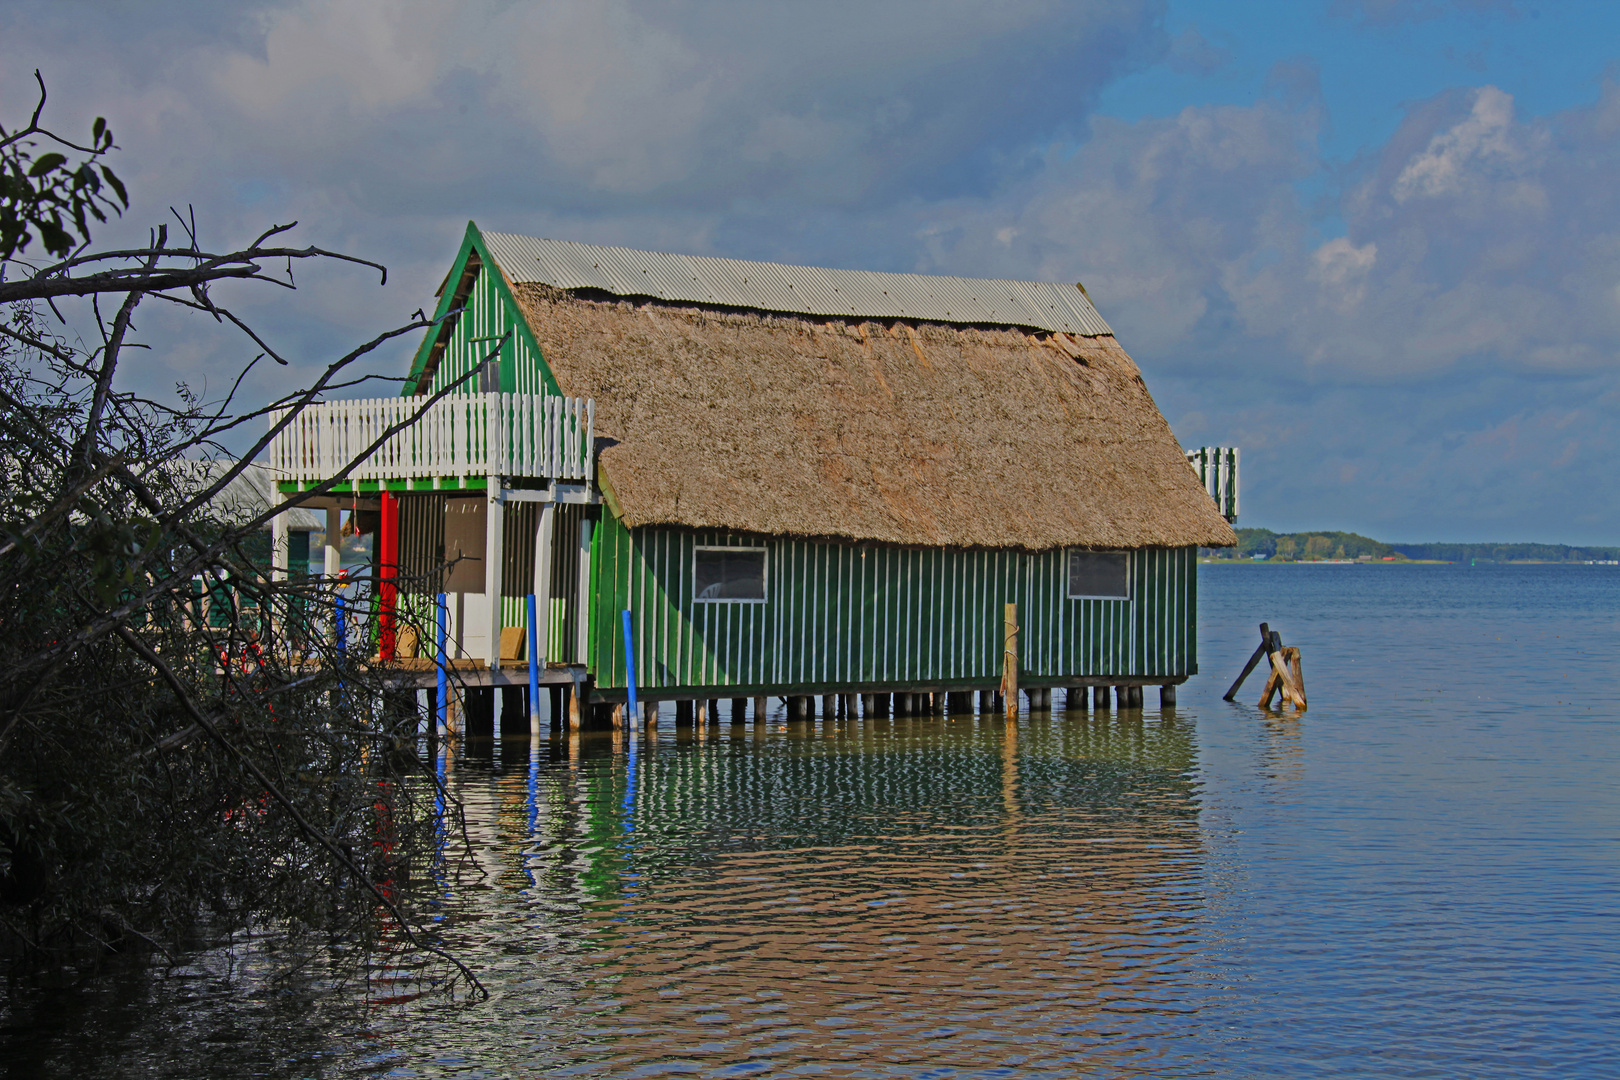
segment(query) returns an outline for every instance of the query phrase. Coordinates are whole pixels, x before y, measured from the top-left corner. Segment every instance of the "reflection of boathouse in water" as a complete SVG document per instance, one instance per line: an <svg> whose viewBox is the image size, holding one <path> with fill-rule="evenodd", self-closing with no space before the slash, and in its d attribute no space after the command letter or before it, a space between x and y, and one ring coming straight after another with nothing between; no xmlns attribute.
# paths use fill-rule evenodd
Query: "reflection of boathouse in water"
<svg viewBox="0 0 1620 1080"><path fill-rule="evenodd" d="M402 398L315 405L274 441L268 463L287 492L321 483L430 394L471 376L351 472L341 496L310 504L376 511L380 654L408 666L411 635L393 633L397 616L433 628L441 590L449 652L469 684L521 687L530 650L544 666L542 682L578 684L599 702L624 702L629 676L622 612L630 612L630 657L641 701L789 698L803 711L814 695L866 694L870 710L908 710L951 693L994 690L1002 676L1004 604L1017 604L1019 683L1037 702L1053 688L1174 686L1195 672L1196 548L1236 542L1121 346L1078 286L855 272L659 254L469 230L440 296L439 315L459 310L421 345ZM434 568L459 558L439 581Z"/></svg>
<svg viewBox="0 0 1620 1080"><path fill-rule="evenodd" d="M683 1060L711 1067L757 1059L765 1045L824 1043L826 1056L873 1062L903 1052L911 1074L1026 1055L1026 1061L1106 1063L1123 1029L1164 1023L1209 989L1187 957L1200 945L1197 925L1210 903L1192 724L1126 714L1073 714L1012 725L989 717L860 718L778 729L724 725L645 743L629 760L606 740L505 743L500 770L459 787L474 850L497 890L480 896L478 932L591 988L590 1006L573 1010L572 1022L627 1074L632 1064Z"/></svg>

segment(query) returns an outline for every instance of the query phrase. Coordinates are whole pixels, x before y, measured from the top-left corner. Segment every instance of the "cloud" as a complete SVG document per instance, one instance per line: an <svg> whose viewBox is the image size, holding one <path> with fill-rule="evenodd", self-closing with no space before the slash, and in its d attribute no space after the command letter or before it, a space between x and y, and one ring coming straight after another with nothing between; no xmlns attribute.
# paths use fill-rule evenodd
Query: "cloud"
<svg viewBox="0 0 1620 1080"><path fill-rule="evenodd" d="M1140 363L1183 440L1239 444L1261 491L1244 503L1269 521L1350 520L1395 535L1430 535L1437 511L1456 534L1605 538L1604 515L1620 509L1604 479L1603 446L1620 437L1620 193L1610 181L1620 163L1620 89L1611 81L1590 105L1539 117L1519 117L1511 95L1492 85L1453 90L1414 104L1389 142L1345 167L1324 162L1316 143L1326 105L1276 79L1277 94L1248 106L1209 106L1127 124L1098 117L1079 149L1048 155L1039 169L992 197L936 208L924 238L927 268L967 274L979 268L1082 281ZM1331 172L1338 183L1326 198L1303 199L1300 184ZM1322 219L1336 218L1338 235L1321 235ZM1487 436L1517 431L1511 447Z"/></svg>
<svg viewBox="0 0 1620 1080"><path fill-rule="evenodd" d="M245 313L267 321L303 376L317 361L428 304L465 222L562 238L831 265L1085 282L1185 440L1244 445L1250 512L1276 524L1345 524L1410 536L1437 506L1464 532L1568 520L1570 529L1606 529L1605 447L1620 437L1615 365L1620 346L1620 91L1611 80L1589 106L1527 117L1500 85L1461 86L1411 104L1393 136L1349 163L1326 160L1317 140L1333 115L1309 57L1276 64L1259 99L1125 121L1094 112L1103 89L1156 63L1196 76L1229 63L1197 28L1166 35L1163 4L1125 0L783 5L468 2L452 7L420 0L173 5L161 9L17 1L0 14L0 94L23 102L32 66L44 68L63 128L83 131L98 112L112 119L137 204L123 228L129 236L191 202L212 237L239 243L271 221L301 220L300 238L387 261L391 285L342 267L302 269L295 313L281 295L237 294ZM243 353L155 311L142 316L142 331L172 343L150 356L150 381L222 376ZM1349 19L1385 23L1429 11L1362 2L1339 9ZM378 371L401 367L404 345L377 359Z"/></svg>
<svg viewBox="0 0 1620 1080"><path fill-rule="evenodd" d="M1396 178L1391 191L1395 201L1403 203L1414 197L1450 194L1461 190L1471 171L1519 163L1527 156L1511 139L1514 115L1512 98L1494 86L1485 86L1477 91L1468 117L1432 138L1425 150L1411 159Z"/></svg>

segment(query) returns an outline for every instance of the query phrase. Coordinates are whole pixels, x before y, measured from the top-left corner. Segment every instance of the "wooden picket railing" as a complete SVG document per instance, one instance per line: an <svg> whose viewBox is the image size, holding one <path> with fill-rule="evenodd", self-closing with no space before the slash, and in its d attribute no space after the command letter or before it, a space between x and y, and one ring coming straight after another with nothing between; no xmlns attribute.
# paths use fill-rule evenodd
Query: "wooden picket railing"
<svg viewBox="0 0 1620 1080"><path fill-rule="evenodd" d="M594 401L582 398L491 393L446 396L426 409L417 420L388 439L347 474L353 481L497 475L591 482L594 478ZM304 482L329 480L392 426L406 420L421 409L422 397L394 397L317 403L305 408L272 440L264 463L284 480ZM287 409L271 414L271 427L281 422Z"/></svg>
<svg viewBox="0 0 1620 1080"><path fill-rule="evenodd" d="M1185 451L1187 459L1221 514L1234 523L1239 513L1239 474L1240 450L1234 447L1202 447Z"/></svg>

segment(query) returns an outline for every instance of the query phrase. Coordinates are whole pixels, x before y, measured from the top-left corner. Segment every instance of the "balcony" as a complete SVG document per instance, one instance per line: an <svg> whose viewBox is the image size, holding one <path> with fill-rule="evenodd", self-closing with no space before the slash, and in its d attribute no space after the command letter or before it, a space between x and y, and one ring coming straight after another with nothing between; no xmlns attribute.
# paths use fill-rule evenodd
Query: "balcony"
<svg viewBox="0 0 1620 1080"><path fill-rule="evenodd" d="M487 393L446 396L423 410L424 397L345 400L310 404L271 440L264 463L282 481L304 486L329 480L365 453L346 475L352 481L439 481L444 479L493 476L590 483L594 480L594 400L551 396ZM411 420L420 409L422 414L367 454L367 449L393 426ZM269 419L273 430L290 410L276 410Z"/></svg>

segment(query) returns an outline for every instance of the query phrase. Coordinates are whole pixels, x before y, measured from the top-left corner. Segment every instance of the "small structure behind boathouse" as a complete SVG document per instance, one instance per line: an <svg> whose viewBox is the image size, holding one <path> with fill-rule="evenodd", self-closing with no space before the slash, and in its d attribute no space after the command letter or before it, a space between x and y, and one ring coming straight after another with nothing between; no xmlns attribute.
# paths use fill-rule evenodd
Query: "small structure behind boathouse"
<svg viewBox="0 0 1620 1080"><path fill-rule="evenodd" d="M415 610L439 588L450 595L451 651L499 674L502 630L526 626L527 596L536 596L540 615L525 645L602 701L624 701L631 669L642 701L994 690L1002 676L1004 604L1017 604L1020 687L1173 686L1196 672L1196 549L1236 543L1230 526L1194 473L1131 360L1079 286L858 272L663 254L482 232L472 225L440 294L439 315L460 311L423 343L399 401L317 405L270 448L285 492L319 483L410 403L482 368L434 408L433 424L401 434L353 473L333 505L377 508L382 603ZM463 554L446 579L423 587L419 572ZM389 598L392 578L417 582ZM630 653L621 627L631 612Z"/></svg>

